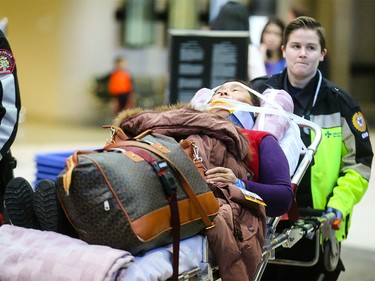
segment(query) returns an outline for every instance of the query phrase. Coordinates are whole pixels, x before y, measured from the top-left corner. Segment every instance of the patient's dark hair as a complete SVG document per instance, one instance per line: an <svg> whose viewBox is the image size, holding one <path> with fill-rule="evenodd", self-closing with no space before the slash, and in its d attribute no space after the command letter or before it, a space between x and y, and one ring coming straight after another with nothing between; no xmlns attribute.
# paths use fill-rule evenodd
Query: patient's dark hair
<svg viewBox="0 0 375 281"><path fill-rule="evenodd" d="M252 93L248 91L249 94L251 98L251 103L252 101L253 106L255 106L259 107L260 105L260 98L259 98L255 95ZM226 80L223 84L230 82L238 82L250 88L252 88L251 87L250 83L240 79L228 79L230 80Z"/></svg>

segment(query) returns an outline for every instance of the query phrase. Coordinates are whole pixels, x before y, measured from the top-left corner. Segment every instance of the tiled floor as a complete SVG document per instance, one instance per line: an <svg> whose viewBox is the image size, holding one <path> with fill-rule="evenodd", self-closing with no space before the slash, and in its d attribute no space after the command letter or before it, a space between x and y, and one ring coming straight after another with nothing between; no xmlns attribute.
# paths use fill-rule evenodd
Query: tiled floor
<svg viewBox="0 0 375 281"><path fill-rule="evenodd" d="M109 130L101 128L101 125L95 126L76 126L67 124L63 125L50 124L46 123L26 122L20 125L20 130L16 141L12 149L13 154L17 159L18 165L15 171L15 175L27 178L30 182L34 182L36 170L35 167L35 155L39 153L69 151L79 149L87 149L100 148L105 144L106 140L109 136ZM342 252L342 258L346 267L346 272L340 276L340 281L365 281L375 280L375 243L374 237L373 215L375 212L375 178L370 184L367 194L360 203L356 206L349 238L344 242ZM375 132L372 136L375 145Z"/></svg>

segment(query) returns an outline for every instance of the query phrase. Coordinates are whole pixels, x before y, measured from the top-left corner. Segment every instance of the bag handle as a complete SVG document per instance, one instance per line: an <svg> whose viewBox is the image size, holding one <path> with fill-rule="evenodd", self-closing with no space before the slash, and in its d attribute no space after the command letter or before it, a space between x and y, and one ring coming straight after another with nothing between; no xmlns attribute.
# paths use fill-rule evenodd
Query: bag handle
<svg viewBox="0 0 375 281"><path fill-rule="evenodd" d="M112 144L116 142L117 141L121 141L128 140L129 138L121 128L116 126L110 125L103 125L102 128L110 128L110 130L111 130L109 139L107 139L107 144Z"/></svg>
<svg viewBox="0 0 375 281"><path fill-rule="evenodd" d="M155 154L166 161L173 167L179 176L181 180L183 187L189 198L201 216L202 220L206 227L206 229L210 228L214 226L214 224L208 216L198 199L196 195L193 191L189 183L183 174L174 164L170 159L157 149L147 144L143 143L139 141L127 140L129 141L122 141L116 142L116 147L123 147L121 146L128 147L133 146L142 148L147 150Z"/></svg>
<svg viewBox="0 0 375 281"><path fill-rule="evenodd" d="M90 151L92 152L84 151L75 151L74 154L68 157L65 162L66 171L63 176L63 184L64 190L67 195L69 195L69 191L71 183L72 174L73 170L78 163L78 154L87 154L96 153L99 151L97 150L95 151ZM110 125L103 125L102 128L109 128L111 129L110 136L106 141L106 145L103 150L106 150L112 147L116 148L115 147L114 144L118 142L123 142L129 139L129 138L121 128L116 126Z"/></svg>
<svg viewBox="0 0 375 281"><path fill-rule="evenodd" d="M204 173L208 169L204 166L202 157L200 157L199 152L198 146L192 141L187 139L184 139L179 142L180 146L185 152L193 162L195 166L198 170L202 177L202 178L206 178Z"/></svg>
<svg viewBox="0 0 375 281"><path fill-rule="evenodd" d="M76 163L74 159L74 155L71 155L66 159L65 164L67 170L66 171L63 175L63 185L66 195L69 195L69 190L71 182L72 173L74 168L76 165Z"/></svg>

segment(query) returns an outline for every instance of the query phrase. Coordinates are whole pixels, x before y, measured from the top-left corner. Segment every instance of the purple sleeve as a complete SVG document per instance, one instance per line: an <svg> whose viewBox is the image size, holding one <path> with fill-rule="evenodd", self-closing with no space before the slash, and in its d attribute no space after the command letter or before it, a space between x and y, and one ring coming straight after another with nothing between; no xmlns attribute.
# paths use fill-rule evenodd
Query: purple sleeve
<svg viewBox="0 0 375 281"><path fill-rule="evenodd" d="M270 136L266 136L262 141L259 148L259 157L260 161L259 172L259 182L244 180L248 190L249 190L261 196L267 205L266 210L267 216L273 217L285 214L289 209L293 199L293 192L287 159L284 153L274 137Z"/></svg>

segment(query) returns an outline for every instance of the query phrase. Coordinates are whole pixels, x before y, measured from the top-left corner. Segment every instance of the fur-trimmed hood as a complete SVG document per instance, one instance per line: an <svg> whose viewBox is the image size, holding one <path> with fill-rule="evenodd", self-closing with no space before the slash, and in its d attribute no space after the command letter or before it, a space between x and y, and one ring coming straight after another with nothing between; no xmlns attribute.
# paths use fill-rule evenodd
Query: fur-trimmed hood
<svg viewBox="0 0 375 281"><path fill-rule="evenodd" d="M208 112L199 111L188 105L180 104L170 106L163 106L150 110L145 110L138 108L126 110L120 113L114 120L114 125L121 128L129 137L133 137L149 129L153 130L154 132L169 136L174 138L178 141L191 135L203 135L220 140L225 145L227 150L233 154L236 159L241 161L245 159L249 149L248 140L234 124L218 115Z"/></svg>

